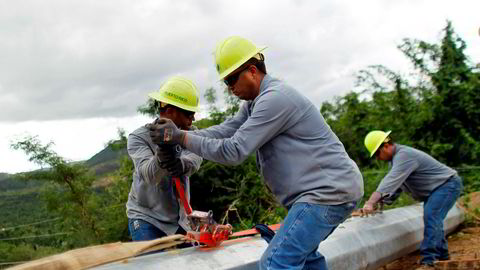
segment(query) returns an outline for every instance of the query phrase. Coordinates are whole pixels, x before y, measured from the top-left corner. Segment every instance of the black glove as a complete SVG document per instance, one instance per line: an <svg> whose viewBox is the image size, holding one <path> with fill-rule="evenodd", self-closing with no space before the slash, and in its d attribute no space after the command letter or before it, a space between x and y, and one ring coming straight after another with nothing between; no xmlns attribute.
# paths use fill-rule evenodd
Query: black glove
<svg viewBox="0 0 480 270"><path fill-rule="evenodd" d="M146 126L150 131L150 136L153 142L158 145L169 144L174 144L172 145L179 144L184 145L185 140L186 132L178 129L172 120L165 118L158 118L151 124L147 124Z"/></svg>
<svg viewBox="0 0 480 270"><path fill-rule="evenodd" d="M182 159L180 158L181 150L180 145L163 145L158 148L156 154L158 159L160 163L160 167L168 171L170 176L177 176L179 177L183 175L184 171L184 167Z"/></svg>

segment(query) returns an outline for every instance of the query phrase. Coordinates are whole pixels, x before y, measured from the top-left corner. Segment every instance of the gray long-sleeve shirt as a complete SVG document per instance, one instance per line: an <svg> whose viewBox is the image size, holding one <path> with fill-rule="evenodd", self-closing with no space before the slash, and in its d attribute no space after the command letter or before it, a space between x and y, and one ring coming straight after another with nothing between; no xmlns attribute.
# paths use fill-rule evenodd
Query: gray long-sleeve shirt
<svg viewBox="0 0 480 270"><path fill-rule="evenodd" d="M393 195L399 189L411 194L414 199L422 201L426 199L430 195L433 190L447 181L451 177L457 173L455 170L443 164L424 152L405 145L395 144L395 152L390 163L390 170L387 175L383 178L377 189L378 193Z"/></svg>
<svg viewBox="0 0 480 270"><path fill-rule="evenodd" d="M257 162L267 184L276 197L278 201L289 209L294 202L307 202L320 204L335 205L360 199L363 195L363 181L362 176L356 164L349 157L345 150L343 145L327 124L317 108L305 97L297 91L283 82L266 74L260 86L260 94L252 101L244 102L235 116L221 124L205 129L188 133L186 148L208 160L229 165L236 165L241 163L252 153L256 151L257 155Z"/></svg>
<svg viewBox="0 0 480 270"><path fill-rule="evenodd" d="M141 219L148 222L163 231L168 235L174 234L180 225L185 231L190 230L187 224L186 215L183 206L176 195L176 188L171 177L168 176L168 172L160 167L159 159L155 154L158 146L153 143L149 135L149 130L145 127L140 127L129 135L127 145L128 153L134 164L133 180L127 203L127 217L133 219ZM185 189L187 200L190 200L190 190L188 177L199 169L202 162L202 158L185 149L183 149L180 157L184 165L186 177L182 179Z"/></svg>

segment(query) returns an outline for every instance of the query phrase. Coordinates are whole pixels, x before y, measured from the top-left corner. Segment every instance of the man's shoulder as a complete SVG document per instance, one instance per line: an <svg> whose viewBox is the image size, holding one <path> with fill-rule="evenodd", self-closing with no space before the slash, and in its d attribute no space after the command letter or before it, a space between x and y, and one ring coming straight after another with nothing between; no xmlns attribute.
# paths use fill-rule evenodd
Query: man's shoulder
<svg viewBox="0 0 480 270"><path fill-rule="evenodd" d="M129 134L128 139L130 140L134 138L139 138L139 137L144 139L149 137L149 130L145 126L141 126Z"/></svg>
<svg viewBox="0 0 480 270"><path fill-rule="evenodd" d="M396 142L395 147L395 153L394 157L398 158L406 156L410 156L417 150L413 148L405 145L397 144Z"/></svg>
<svg viewBox="0 0 480 270"><path fill-rule="evenodd" d="M398 144L396 144L397 150L398 148L397 152L400 152L414 154L427 154L423 151L418 149L411 146L404 145Z"/></svg>
<svg viewBox="0 0 480 270"><path fill-rule="evenodd" d="M423 156L427 155L426 153L413 147L408 146L399 144L396 144L396 152L393 158L395 160L420 160Z"/></svg>
<svg viewBox="0 0 480 270"><path fill-rule="evenodd" d="M269 82L261 92L258 99L267 100L274 102L288 102L293 100L291 99L297 99L300 94L297 90L292 87L281 80L272 78Z"/></svg>

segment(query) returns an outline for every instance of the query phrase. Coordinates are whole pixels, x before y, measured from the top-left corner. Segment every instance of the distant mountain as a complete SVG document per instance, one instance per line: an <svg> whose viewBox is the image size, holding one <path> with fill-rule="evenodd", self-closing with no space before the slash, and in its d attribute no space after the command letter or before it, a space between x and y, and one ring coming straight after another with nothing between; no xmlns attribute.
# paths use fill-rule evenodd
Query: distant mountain
<svg viewBox="0 0 480 270"><path fill-rule="evenodd" d="M125 147L118 150L113 149L112 145L109 145L89 159L85 161L85 165L94 170L96 175L103 175L107 173L111 172L119 168L120 164L120 158L125 155L127 155L127 151Z"/></svg>

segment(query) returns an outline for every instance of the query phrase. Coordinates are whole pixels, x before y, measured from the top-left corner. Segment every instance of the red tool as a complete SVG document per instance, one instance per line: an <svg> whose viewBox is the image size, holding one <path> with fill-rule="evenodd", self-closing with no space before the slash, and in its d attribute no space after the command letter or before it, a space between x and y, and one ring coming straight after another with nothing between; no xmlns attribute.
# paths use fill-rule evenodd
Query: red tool
<svg viewBox="0 0 480 270"><path fill-rule="evenodd" d="M185 192L179 177L173 177L178 194L181 201L184 207L189 222L192 229L192 231L187 231L187 237L198 242L206 245L209 247L214 247L219 245L225 240L232 234L232 227L230 224L222 225L216 223L213 218L213 212L211 211L206 212L193 210L190 206L185 196Z"/></svg>

